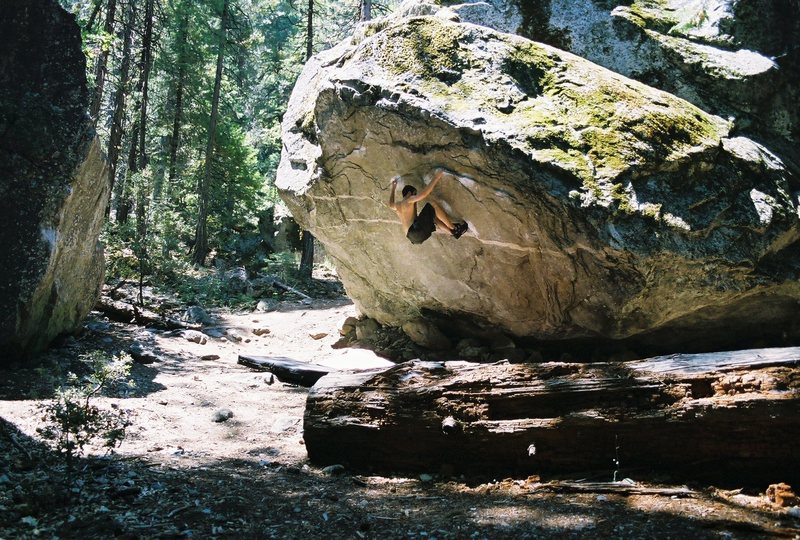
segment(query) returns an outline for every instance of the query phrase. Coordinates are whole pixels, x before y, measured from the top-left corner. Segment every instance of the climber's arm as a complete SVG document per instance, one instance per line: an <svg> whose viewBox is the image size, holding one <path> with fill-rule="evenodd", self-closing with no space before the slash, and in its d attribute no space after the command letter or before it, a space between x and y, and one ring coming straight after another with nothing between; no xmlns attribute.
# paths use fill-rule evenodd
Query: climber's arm
<svg viewBox="0 0 800 540"><path fill-rule="evenodd" d="M441 179L444 173L444 170L440 169L436 174L431 182L419 193L409 198L409 202L415 203L424 200L431 193L435 186Z"/></svg>

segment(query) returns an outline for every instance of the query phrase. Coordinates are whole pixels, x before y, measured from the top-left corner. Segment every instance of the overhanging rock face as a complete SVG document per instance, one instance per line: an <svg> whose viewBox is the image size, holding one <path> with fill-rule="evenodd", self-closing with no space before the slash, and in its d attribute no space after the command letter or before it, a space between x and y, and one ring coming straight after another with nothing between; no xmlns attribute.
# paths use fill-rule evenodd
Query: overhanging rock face
<svg viewBox="0 0 800 540"><path fill-rule="evenodd" d="M595 339L633 340L649 351L703 345L713 347L756 336L772 338L799 332L791 325L800 306L797 187L779 159L750 139L730 135L728 123L673 96L618 75L569 53L492 29L426 16L377 22L362 29L361 34L309 62L295 88L283 125L284 147L277 185L296 219L325 245L347 290L363 313L385 324L398 325L422 317L436 322L444 332L491 326L514 336L546 340ZM441 181L433 194L456 220L467 220L471 231L458 240L440 233L420 245L410 245L387 202L392 175L420 188L437 165L455 172Z"/></svg>

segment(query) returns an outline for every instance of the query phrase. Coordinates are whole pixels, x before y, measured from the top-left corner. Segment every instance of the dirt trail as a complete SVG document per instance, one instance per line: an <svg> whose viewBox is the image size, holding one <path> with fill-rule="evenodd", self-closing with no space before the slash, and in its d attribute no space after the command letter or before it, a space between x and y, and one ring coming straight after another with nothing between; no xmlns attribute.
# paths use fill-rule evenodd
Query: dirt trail
<svg viewBox="0 0 800 540"><path fill-rule="evenodd" d="M214 313L216 320L206 344L193 343L176 333L152 332L129 325L110 323L94 314L82 336L47 354L60 362L94 348L120 350L139 340L157 348L163 360L132 369L137 388L127 397L100 398L104 404L131 410L134 424L113 459L101 459L99 448L90 452L80 467L81 489L63 494L39 462L37 397L47 393L39 371L21 370L4 373L0 387L0 417L14 425L3 424L0 438L0 538L426 538L753 538L776 537L798 538L800 521L756 492L725 491L698 484L682 495L642 490L652 484L636 484L636 488L575 493L567 484L550 483L536 477L513 479L439 477L437 470L417 478L373 476L321 469L308 463L302 439L302 417L307 390L236 364L239 353L286 357L338 367L364 367L387 363L367 349L333 349L342 321L356 310L346 299L282 303L278 310L266 313ZM225 408L234 414L226 421L214 422L214 414ZM258 337L252 329L270 330Z"/></svg>

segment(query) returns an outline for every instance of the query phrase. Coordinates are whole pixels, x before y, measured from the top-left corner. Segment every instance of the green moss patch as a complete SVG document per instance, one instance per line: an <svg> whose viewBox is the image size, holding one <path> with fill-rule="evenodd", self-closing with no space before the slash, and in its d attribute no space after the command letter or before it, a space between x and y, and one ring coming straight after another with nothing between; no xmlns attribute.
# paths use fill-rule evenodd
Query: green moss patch
<svg viewBox="0 0 800 540"><path fill-rule="evenodd" d="M435 79L447 84L454 84L469 65L469 51L460 41L466 38L458 25L449 24L432 17L419 17L406 20L403 25L390 28L380 38L376 52L376 59L389 71L396 74L411 73L426 79Z"/></svg>

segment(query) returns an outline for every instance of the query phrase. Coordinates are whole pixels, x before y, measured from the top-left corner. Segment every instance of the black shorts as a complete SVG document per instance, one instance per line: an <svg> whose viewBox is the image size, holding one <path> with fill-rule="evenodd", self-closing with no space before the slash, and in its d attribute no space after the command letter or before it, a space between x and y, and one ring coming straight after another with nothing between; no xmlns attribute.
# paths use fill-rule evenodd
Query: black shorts
<svg viewBox="0 0 800 540"><path fill-rule="evenodd" d="M434 208L430 203L426 203L421 212L416 217L407 233L407 238L414 244L420 244L429 238L436 229L435 220L435 212Z"/></svg>

